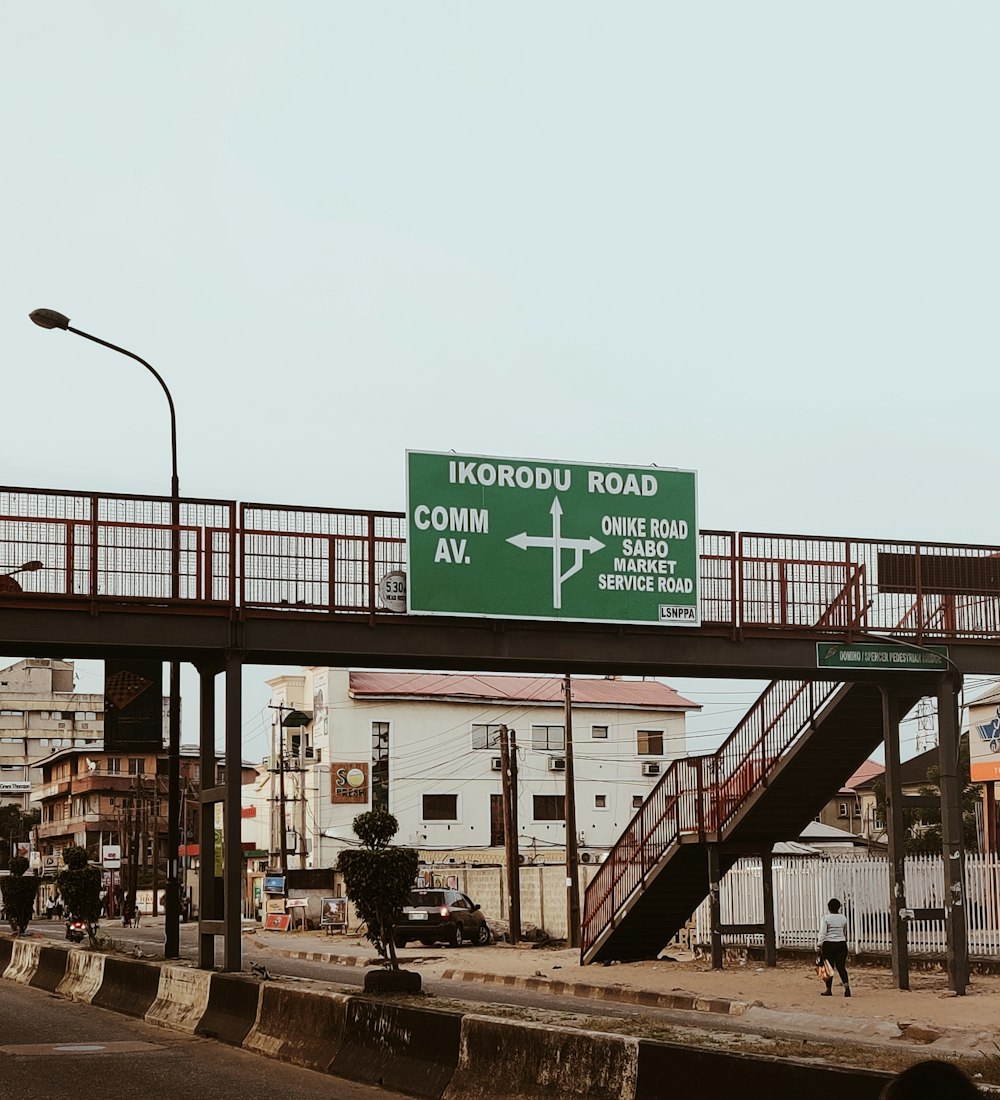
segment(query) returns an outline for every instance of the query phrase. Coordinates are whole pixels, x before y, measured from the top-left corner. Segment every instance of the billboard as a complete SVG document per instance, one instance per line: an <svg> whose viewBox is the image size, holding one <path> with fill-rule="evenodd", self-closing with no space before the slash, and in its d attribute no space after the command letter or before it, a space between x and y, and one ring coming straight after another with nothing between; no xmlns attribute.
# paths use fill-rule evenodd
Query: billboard
<svg viewBox="0 0 1000 1100"><path fill-rule="evenodd" d="M407 453L408 611L413 614L690 626L700 624L698 593L698 537L695 472L670 469L543 461L411 451Z"/></svg>
<svg viewBox="0 0 1000 1100"><path fill-rule="evenodd" d="M162 666L159 661L108 659L105 663L104 745L107 751L160 750L163 744Z"/></svg>

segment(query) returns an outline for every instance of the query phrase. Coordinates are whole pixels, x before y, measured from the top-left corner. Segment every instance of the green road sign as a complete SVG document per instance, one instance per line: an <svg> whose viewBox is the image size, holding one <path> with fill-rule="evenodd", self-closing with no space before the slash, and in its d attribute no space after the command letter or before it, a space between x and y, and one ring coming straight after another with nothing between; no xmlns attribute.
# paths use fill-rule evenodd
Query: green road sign
<svg viewBox="0 0 1000 1100"><path fill-rule="evenodd" d="M945 671L949 666L949 652L947 646L910 646L889 642L872 643L817 643L817 666L821 668L842 669L885 669L917 671Z"/></svg>
<svg viewBox="0 0 1000 1100"><path fill-rule="evenodd" d="M692 471L526 460L408 451L408 609L410 613L699 626L696 479Z"/></svg>

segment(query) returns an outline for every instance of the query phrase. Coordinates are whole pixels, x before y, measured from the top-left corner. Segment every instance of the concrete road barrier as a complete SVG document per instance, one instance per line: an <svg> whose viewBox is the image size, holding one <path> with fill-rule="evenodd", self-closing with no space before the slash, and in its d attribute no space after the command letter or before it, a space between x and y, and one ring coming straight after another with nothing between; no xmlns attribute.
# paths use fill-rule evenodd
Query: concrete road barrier
<svg viewBox="0 0 1000 1100"><path fill-rule="evenodd" d="M0 937L0 977L3 977L5 972L11 961L15 941L6 937Z"/></svg>
<svg viewBox="0 0 1000 1100"><path fill-rule="evenodd" d="M135 1017L143 1018L156 999L159 985L160 965L116 958L107 956L105 962L101 986L90 1001L95 1006L105 1008Z"/></svg>
<svg viewBox="0 0 1000 1100"><path fill-rule="evenodd" d="M639 1040L627 1037L577 1030L551 1028L547 1026L469 1014L463 1018L459 1064L443 1100L488 1097L492 1100L544 1100L576 1096L612 1100L631 1100L635 1095Z"/></svg>
<svg viewBox="0 0 1000 1100"><path fill-rule="evenodd" d="M257 1020L260 992L260 985L256 981L235 975L212 973L207 1009L195 1029L196 1034L211 1038L215 1038L232 1045L241 1046Z"/></svg>
<svg viewBox="0 0 1000 1100"><path fill-rule="evenodd" d="M349 996L325 991L312 991L275 984L265 983L261 988L261 996L257 1020L243 1044L243 1048L326 1073L343 1044Z"/></svg>
<svg viewBox="0 0 1000 1100"><path fill-rule="evenodd" d="M351 997L347 1009L343 1043L328 1071L335 1076L423 1097L437 1098L442 1096L450 1081L458 1061L461 1033L462 1014L437 1010L415 1008Z"/></svg>
<svg viewBox="0 0 1000 1100"><path fill-rule="evenodd" d="M4 974L5 979L14 981L28 985L37 968L40 952L40 944L23 939L17 939L14 943L11 961Z"/></svg>
<svg viewBox="0 0 1000 1100"><path fill-rule="evenodd" d="M66 948L44 945L40 947L38 964L28 983L32 986L54 992L65 977L67 970L67 960L69 952Z"/></svg>
<svg viewBox="0 0 1000 1100"><path fill-rule="evenodd" d="M145 1021L193 1033L208 1009L210 985L213 974L209 971L171 965L163 965L160 970L156 999L145 1014Z"/></svg>
<svg viewBox="0 0 1000 1100"><path fill-rule="evenodd" d="M659 1100L671 1094L663 1090L665 1082L683 1082L683 1096L697 1096L699 1100L731 1100L734 1095L748 1098L798 1096L816 1100L841 1100L848 1095L853 1100L876 1100L892 1075L876 1071L835 1067L791 1059L705 1049L644 1039L639 1041L639 1057L635 1100Z"/></svg>
<svg viewBox="0 0 1000 1100"><path fill-rule="evenodd" d="M68 952L66 975L57 988L56 992L70 999L89 1004L102 985L104 976L105 955L97 952L79 950Z"/></svg>

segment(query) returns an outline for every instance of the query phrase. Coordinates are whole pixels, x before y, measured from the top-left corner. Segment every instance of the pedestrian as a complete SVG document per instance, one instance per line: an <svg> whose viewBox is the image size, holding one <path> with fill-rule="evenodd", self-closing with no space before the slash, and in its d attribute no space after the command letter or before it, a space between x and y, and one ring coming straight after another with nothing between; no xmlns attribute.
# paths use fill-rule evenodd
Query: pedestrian
<svg viewBox="0 0 1000 1100"><path fill-rule="evenodd" d="M975 1100L982 1094L963 1072L954 1064L938 1060L928 1060L916 1063L897 1075L880 1093L880 1100Z"/></svg>
<svg viewBox="0 0 1000 1100"><path fill-rule="evenodd" d="M140 924L141 910L137 901L133 910L133 926L138 928Z"/></svg>
<svg viewBox="0 0 1000 1100"><path fill-rule="evenodd" d="M829 961L836 969L842 983L845 997L852 997L846 965L848 952L847 933L847 919L841 912L841 902L834 897L828 903L828 912L823 916L817 947L822 958ZM821 996L832 996L832 988L833 980L832 976L825 979L825 988Z"/></svg>

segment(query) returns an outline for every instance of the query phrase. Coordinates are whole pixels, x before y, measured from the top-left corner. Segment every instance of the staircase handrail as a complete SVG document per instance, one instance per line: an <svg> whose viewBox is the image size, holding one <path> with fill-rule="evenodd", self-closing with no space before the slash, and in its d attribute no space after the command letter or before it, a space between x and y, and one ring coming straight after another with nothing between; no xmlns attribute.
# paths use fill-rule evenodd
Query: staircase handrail
<svg viewBox="0 0 1000 1100"><path fill-rule="evenodd" d="M806 728L814 723L817 713L839 686L839 681L776 681L772 681L716 752L673 761L630 822L587 887L581 930L581 951L586 952L601 931L610 925L623 904L683 833L721 833L758 787L765 783L778 762ZM823 623L850 593L863 591L863 568L849 570L847 581L822 616Z"/></svg>

